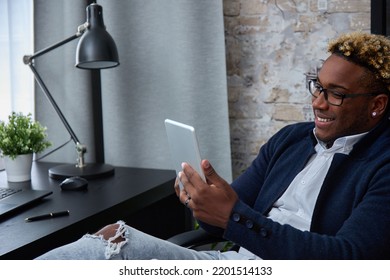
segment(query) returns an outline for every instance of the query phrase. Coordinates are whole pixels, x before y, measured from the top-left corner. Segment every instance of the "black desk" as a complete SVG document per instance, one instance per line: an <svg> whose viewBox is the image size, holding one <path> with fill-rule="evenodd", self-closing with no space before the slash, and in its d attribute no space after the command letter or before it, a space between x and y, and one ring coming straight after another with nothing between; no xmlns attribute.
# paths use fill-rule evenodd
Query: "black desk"
<svg viewBox="0 0 390 280"><path fill-rule="evenodd" d="M114 176L91 180L89 180L88 190L84 192L62 192L58 186L59 182L48 177L48 168L57 164L40 162L33 165L31 183L7 183L5 171L0 173L0 184L19 185L29 188L38 189L51 189L54 193L47 197L40 203L27 208L4 221L0 222L0 259L31 259L51 249L78 239L87 232L93 232L105 225L121 219L141 230L155 230L151 234L156 235L171 224L170 220L174 219L175 229L165 234L175 234L188 228L188 223L186 211L174 194L173 186L176 172L168 170L116 167ZM24 218L60 210L69 210L71 215L51 219L25 223ZM161 228L161 221L165 222L165 227ZM162 233L160 237L167 237Z"/></svg>

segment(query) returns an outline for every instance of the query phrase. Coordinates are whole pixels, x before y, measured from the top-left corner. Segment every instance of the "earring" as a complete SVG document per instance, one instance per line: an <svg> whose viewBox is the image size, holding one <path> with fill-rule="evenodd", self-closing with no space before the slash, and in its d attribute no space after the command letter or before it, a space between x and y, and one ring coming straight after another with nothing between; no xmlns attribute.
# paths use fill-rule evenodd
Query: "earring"
<svg viewBox="0 0 390 280"><path fill-rule="evenodd" d="M373 111L375 112L372 112L372 116L374 119L377 115L377 112Z"/></svg>

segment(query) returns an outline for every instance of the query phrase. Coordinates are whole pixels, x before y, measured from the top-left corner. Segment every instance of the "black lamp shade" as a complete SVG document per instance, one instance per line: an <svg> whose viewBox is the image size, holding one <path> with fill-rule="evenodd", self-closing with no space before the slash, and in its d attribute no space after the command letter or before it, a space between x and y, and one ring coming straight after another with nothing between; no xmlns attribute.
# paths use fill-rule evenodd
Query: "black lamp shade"
<svg viewBox="0 0 390 280"><path fill-rule="evenodd" d="M87 29L81 37L77 46L76 57L76 67L84 69L102 69L115 67L119 65L119 61L117 48L113 39L106 30L103 20L103 10L101 6L95 3L93 3L86 8L87 16L87 22L89 25Z"/></svg>

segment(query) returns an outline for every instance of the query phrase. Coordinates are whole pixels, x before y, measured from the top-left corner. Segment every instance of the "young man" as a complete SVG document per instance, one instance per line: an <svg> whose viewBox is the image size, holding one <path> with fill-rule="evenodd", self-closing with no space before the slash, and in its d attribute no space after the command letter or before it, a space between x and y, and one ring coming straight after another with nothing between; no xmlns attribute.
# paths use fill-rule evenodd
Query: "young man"
<svg viewBox="0 0 390 280"><path fill-rule="evenodd" d="M181 192L175 187L180 200L192 210L194 216L207 231L224 237L241 246L241 251L224 253L212 251L198 252L180 247L139 232L121 222L107 226L94 235L87 235L75 242L42 255L41 259L101 259L105 258L122 259L308 259L390 259L390 148L389 94L390 90L390 41L382 36L356 32L341 36L329 44L330 55L314 79L308 81L315 121L287 126L274 135L261 149L259 154L247 171L230 185L218 175L206 159L202 163L207 182L203 182L197 173L187 164L183 164L183 171L178 175L185 188Z"/></svg>

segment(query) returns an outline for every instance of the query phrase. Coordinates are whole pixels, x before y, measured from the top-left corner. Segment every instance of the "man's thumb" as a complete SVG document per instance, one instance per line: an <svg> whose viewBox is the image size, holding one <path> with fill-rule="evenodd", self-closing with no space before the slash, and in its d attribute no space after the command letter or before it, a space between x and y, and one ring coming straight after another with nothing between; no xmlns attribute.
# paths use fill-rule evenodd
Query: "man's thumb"
<svg viewBox="0 0 390 280"><path fill-rule="evenodd" d="M211 184L215 184L219 182L224 181L222 179L216 172L208 160L203 160L202 162L202 166L203 172L205 176L207 183Z"/></svg>

